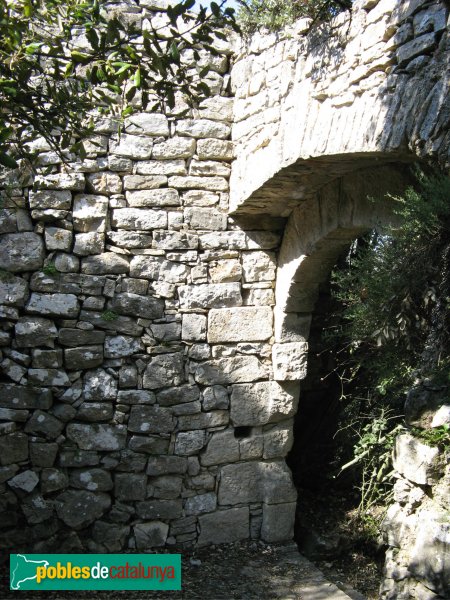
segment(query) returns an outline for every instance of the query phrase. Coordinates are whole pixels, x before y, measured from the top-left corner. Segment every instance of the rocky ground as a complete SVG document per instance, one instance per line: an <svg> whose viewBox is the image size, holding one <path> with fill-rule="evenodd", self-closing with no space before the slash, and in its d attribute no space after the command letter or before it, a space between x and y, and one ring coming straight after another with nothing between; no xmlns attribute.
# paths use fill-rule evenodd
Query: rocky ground
<svg viewBox="0 0 450 600"><path fill-rule="evenodd" d="M123 598L129 600L154 600L164 598L175 600L199 599L206 600L262 600L266 599L301 600L365 600L365 597L340 582L339 586L329 582L315 566L299 554L294 544L267 545L260 542L243 542L215 547L209 547L190 553L184 553L182 571L183 588L181 592L113 592L115 598ZM111 592L23 592L19 594L22 600L41 598L56 600L89 599L87 598L106 599L111 597ZM9 577L6 567L2 571L0 593L2 599L18 597L18 592L9 591Z"/></svg>

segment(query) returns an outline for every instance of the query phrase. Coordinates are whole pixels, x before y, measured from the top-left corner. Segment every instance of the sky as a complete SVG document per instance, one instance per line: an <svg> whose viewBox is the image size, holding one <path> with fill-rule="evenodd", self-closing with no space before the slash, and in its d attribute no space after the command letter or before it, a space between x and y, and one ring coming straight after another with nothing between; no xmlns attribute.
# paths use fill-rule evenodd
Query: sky
<svg viewBox="0 0 450 600"><path fill-rule="evenodd" d="M239 6L236 0L227 0L226 8L227 7L229 7L237 9ZM206 7L209 7L210 1L211 0L197 0L196 2L196 6L200 5L201 4ZM220 4L220 0L214 0L219 4Z"/></svg>

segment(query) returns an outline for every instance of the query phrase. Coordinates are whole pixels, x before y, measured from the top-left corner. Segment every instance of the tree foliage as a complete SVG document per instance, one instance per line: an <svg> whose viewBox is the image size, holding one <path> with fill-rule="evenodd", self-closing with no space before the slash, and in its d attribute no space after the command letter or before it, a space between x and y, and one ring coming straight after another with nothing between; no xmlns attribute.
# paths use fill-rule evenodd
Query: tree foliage
<svg viewBox="0 0 450 600"><path fill-rule="evenodd" d="M11 168L17 165L14 157L26 156L29 150L27 143L40 135L56 150L70 148L82 152L80 144L72 144L75 131L79 140L93 129L88 117L95 107L122 118L133 111L132 104L138 96L143 108L160 109L174 106L177 92L185 93L193 103L210 92L207 83L208 65L201 66L201 51L217 54L217 40L226 40L226 28L237 29L233 9L226 7L226 2L211 2L208 9L202 6L195 14L190 9L195 5L195 0L183 0L168 7L166 20L154 24L150 18L141 23L140 16L132 10L139 4L138 0L131 0L129 12L103 0L0 0L0 100L2 107L0 122L0 163ZM191 62L183 60L190 52Z"/></svg>
<svg viewBox="0 0 450 600"><path fill-rule="evenodd" d="M305 17L311 18L314 24L316 22L327 21L340 12L351 9L352 4L352 0L247 0L238 15L240 24L245 32L250 34L261 28L266 28L273 31L276 31L300 18Z"/></svg>
<svg viewBox="0 0 450 600"><path fill-rule="evenodd" d="M381 394L407 389L417 377L429 377L445 370L449 363L450 236L450 180L446 178L422 178L418 190L409 188L403 198L395 198L401 225L384 231L372 232L363 249L350 259L350 267L335 273L335 292L344 309L339 334L351 352L346 356L354 368L363 370L373 387Z"/></svg>

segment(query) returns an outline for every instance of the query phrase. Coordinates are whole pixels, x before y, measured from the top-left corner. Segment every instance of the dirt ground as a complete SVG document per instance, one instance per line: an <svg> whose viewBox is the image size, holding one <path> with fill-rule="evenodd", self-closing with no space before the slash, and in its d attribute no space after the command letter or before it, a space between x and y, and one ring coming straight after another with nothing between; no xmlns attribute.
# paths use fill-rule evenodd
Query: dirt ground
<svg viewBox="0 0 450 600"><path fill-rule="evenodd" d="M268 545L260 542L243 542L206 548L190 553L184 553L182 557L182 592L153 592L149 591L135 592L126 591L120 592L22 592L9 590L9 574L6 567L2 570L0 593L2 599L17 598L24 600L43 598L51 600L99 599L116 598L130 600L192 600L196 599L209 600L267 600L271 599L296 600L366 600L363 596L340 583L341 590L327 579L314 565L301 556L293 543Z"/></svg>

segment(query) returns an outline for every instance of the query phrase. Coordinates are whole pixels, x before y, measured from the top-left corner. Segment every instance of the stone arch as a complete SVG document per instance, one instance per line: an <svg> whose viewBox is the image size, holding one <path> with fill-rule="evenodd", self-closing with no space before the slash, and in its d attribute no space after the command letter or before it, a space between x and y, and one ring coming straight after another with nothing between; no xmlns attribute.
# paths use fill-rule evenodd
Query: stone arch
<svg viewBox="0 0 450 600"><path fill-rule="evenodd" d="M273 347L273 359L274 379L278 381L299 381L306 376L309 331L312 313L318 297L319 286L326 281L338 258L353 240L369 230L395 221L394 202L391 197L402 193L413 181L412 170L404 165L398 164L358 170L323 186L314 197L298 205L289 218L280 250L276 284L276 302L274 313L275 343Z"/></svg>

